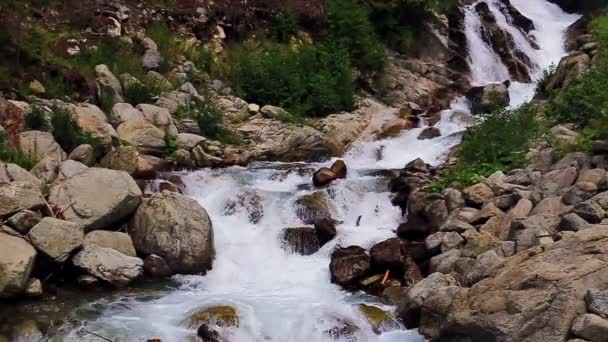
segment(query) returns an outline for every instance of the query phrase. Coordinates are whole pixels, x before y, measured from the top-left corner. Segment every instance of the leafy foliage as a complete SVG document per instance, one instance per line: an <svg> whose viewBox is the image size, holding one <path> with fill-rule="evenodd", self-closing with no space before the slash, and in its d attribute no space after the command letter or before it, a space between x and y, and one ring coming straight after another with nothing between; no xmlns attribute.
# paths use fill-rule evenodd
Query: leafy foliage
<svg viewBox="0 0 608 342"><path fill-rule="evenodd" d="M236 134L224 126L224 113L220 108L211 92L206 91L204 95L196 98L188 104L180 106L177 111L176 116L184 118L191 118L197 123L202 135L208 138L217 140L231 144L240 144L240 139Z"/></svg>
<svg viewBox="0 0 608 342"><path fill-rule="evenodd" d="M322 45L317 47L310 45L305 45L296 50L281 44L268 43L259 48L241 47L233 47L229 53L229 61L224 70L226 77L237 92L249 102L278 105L297 115L317 116L341 110L351 110L354 106L354 95L350 65L348 54L342 49L329 45Z"/></svg>
<svg viewBox="0 0 608 342"><path fill-rule="evenodd" d="M23 168L29 170L37 163L29 156L24 154L17 149L11 143L7 137L4 132L0 132L0 161L17 164Z"/></svg>
<svg viewBox="0 0 608 342"><path fill-rule="evenodd" d="M551 64L548 68L544 70L541 77L537 82L535 90L535 94L540 97L545 98L549 96L546 89L548 85L551 81L555 75L557 70L557 66L555 64Z"/></svg>
<svg viewBox="0 0 608 342"><path fill-rule="evenodd" d="M49 116L49 113L39 106L34 105L31 109L25 116L25 129L28 130L47 131L51 131L52 128Z"/></svg>

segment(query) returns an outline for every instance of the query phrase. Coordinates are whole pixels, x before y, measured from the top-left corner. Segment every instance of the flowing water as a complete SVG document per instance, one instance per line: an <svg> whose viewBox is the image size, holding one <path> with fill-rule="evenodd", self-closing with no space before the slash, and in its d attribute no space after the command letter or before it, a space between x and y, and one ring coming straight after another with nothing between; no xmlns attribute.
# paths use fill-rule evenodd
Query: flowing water
<svg viewBox="0 0 608 342"><path fill-rule="evenodd" d="M169 287L142 294L135 293L114 295L83 305L72 314L72 323L66 324L63 339L70 341L101 341L84 330L122 341L139 341L156 336L164 342L184 341L193 334L181 323L195 310L213 305L231 305L237 308L240 318L240 328L223 330L222 334L231 341L241 342L260 341L287 342L334 341L323 333L343 321L351 321L360 328L356 334L357 341L424 341L416 332L399 328L376 335L355 305L359 303L368 303L384 307L373 298L360 294L349 293L330 283L329 266L330 255L335 246L359 245L367 249L375 243L394 236L394 231L402 219L400 209L392 205L385 178L373 176L371 170L401 168L409 161L419 157L436 166L445 159L449 149L459 143L460 134L467 126L456 113L468 111L466 99L457 99L450 110L443 111L441 121L437 124L443 136L430 140L416 140L422 128L407 131L397 138L378 141L362 141L354 145L344 158L349 168L348 178L333 183L326 191L331 200L333 217L343 222L338 227L338 236L310 257L293 254L283 249L281 237L283 228L303 226L295 214L294 203L298 197L314 192L309 187L313 170L331 163L303 164L259 163L248 167L235 167L218 170L202 170L182 175L189 195L196 199L207 209L213 222L217 255L213 268L206 276L177 276ZM564 54L562 44L563 30L578 17L565 14L556 6L542 0L511 0L514 6L535 22L536 31L532 32L541 50L535 50L519 30L510 26L499 8L499 0L489 0L489 4L500 26L512 33L519 49L527 53L535 67L530 71L536 80L550 63L557 63ZM502 82L509 78L507 70L493 51L482 40L479 33L480 21L472 8L466 8L466 29L473 83L482 85L492 82ZM232 211L226 211L226 204L245 193L256 193L262 200L264 215L257 224L250 223L247 208L238 206ZM511 88L512 105L522 103L533 94L534 84L514 83ZM78 315L92 310L101 313L87 319Z"/></svg>

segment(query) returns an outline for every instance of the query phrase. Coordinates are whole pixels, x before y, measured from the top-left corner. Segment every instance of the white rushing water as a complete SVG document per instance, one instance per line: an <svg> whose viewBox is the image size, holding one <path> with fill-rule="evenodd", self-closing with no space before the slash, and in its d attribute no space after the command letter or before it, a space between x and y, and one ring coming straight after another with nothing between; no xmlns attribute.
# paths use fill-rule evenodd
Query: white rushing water
<svg viewBox="0 0 608 342"><path fill-rule="evenodd" d="M253 165L247 168L235 167L219 170L200 170L183 176L188 195L199 201L208 211L213 222L217 255L213 268L206 276L180 276L175 278L180 285L151 299L132 297L103 301L104 311L102 317L85 322L87 330L124 341L138 341L155 336L166 342L185 341L193 332L180 324L195 310L214 305L232 305L238 309L241 323L238 329L225 330L221 332L231 342L267 341L284 342L335 341L323 333L342 321L352 321L360 328L356 335L359 341L424 341L416 332L398 328L379 335L375 334L355 305L363 302L385 307L366 295L349 293L330 283L329 267L330 255L335 246L357 245L367 248L380 241L395 236L394 231L402 219L400 209L392 205L385 178L368 176L370 170L401 168L412 159L421 158L435 166L444 160L450 148L459 143L459 134L466 126L455 113L468 111L467 100L460 99L455 101L451 109L443 112L441 121L437 125L443 136L430 140L417 140L421 129L413 129L393 139L361 142L352 147L344 158L350 170L347 179L335 181L327 191L331 200L333 217L341 221L337 237L312 256L295 255L282 248L281 233L284 228L303 226L295 214L294 203L298 197L314 192L308 188L313 170L331 163L291 165L277 163ZM562 43L563 30L578 17L565 14L555 6L543 0L511 0L514 6L535 22L536 31L532 32L541 49L536 51L518 29L510 27L498 8L498 0L489 0L489 4L499 23L512 33L519 48L528 53L536 68L531 72L536 79L551 63L557 63L564 54ZM466 32L474 83L504 82L508 77L508 72L497 56L482 40L479 33L479 19L469 7L466 11ZM235 213L226 213L226 204L241 194L254 192L263 198L264 217L256 224L250 223L246 208L238 207ZM512 104L522 103L530 95L534 86L514 83L512 87ZM98 341L94 336L73 330L66 339ZM356 221L361 216L360 226Z"/></svg>

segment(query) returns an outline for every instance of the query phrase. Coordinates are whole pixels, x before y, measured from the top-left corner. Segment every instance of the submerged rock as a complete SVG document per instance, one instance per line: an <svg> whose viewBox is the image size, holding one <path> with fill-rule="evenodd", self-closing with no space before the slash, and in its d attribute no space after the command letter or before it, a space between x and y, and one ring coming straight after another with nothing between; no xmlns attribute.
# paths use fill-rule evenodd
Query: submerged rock
<svg viewBox="0 0 608 342"><path fill-rule="evenodd" d="M360 311L364 314L366 318L372 327L373 331L378 334L384 331L393 330L399 328L400 326L399 322L391 314L384 310L376 306L368 305L364 304L360 304L358 307Z"/></svg>
<svg viewBox="0 0 608 342"><path fill-rule="evenodd" d="M304 255L311 255L315 253L320 249L320 245L315 228L307 227L297 227L295 228L289 228L285 229L283 234L284 248L296 253Z"/></svg>
<svg viewBox="0 0 608 342"><path fill-rule="evenodd" d="M186 321L186 325L190 327L197 327L202 324L206 324L211 326L226 327L239 327L240 323L239 315L237 309L232 306L226 305L216 305L218 306L213 306L202 309L191 315L189 319Z"/></svg>

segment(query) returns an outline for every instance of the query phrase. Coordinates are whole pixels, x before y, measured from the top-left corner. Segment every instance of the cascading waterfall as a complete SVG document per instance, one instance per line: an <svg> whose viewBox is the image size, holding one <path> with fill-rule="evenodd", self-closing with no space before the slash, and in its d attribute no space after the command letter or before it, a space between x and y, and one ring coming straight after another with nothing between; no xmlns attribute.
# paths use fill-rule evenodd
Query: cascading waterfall
<svg viewBox="0 0 608 342"><path fill-rule="evenodd" d="M413 159L420 158L431 164L440 164L445 158L449 149L459 143L460 135L467 125L457 113L468 111L466 99L457 99L450 110L444 111L438 124L443 136L430 140L416 140L422 128L410 130L395 138L381 141L364 141L354 145L344 158L350 170L347 179L336 181L329 188L333 217L340 221L337 237L312 256L303 256L290 253L282 247L281 234L284 228L303 226L295 214L294 203L298 197L314 192L303 185L309 184L313 170L330 163L302 164L261 163L246 168L236 167L219 170L202 170L183 175L188 195L199 201L208 211L213 221L217 254L213 269L205 276L178 276L176 288L156 291L153 295L123 294L86 305L80 310L103 306L103 313L98 317L78 320L78 324L67 329L64 339L70 341L99 341L95 336L83 333L84 329L125 341L136 341L156 336L164 342L184 341L194 333L181 324L194 310L213 305L232 305L238 309L240 324L238 328L227 328L220 332L229 340L238 342L263 341L285 342L335 341L324 332L347 320L360 328L355 334L358 341L424 341L416 332L399 328L376 335L355 304L368 303L384 307L369 296L349 293L330 283L328 265L331 252L335 246L359 245L367 249L375 243L394 236L394 231L401 219L401 211L392 205L385 178L369 176L369 170L400 168ZM558 61L565 53L562 44L563 31L578 17L563 13L558 7L543 0L511 0L514 6L534 22L536 29L532 33L541 49L535 50L518 29L510 26L498 7L500 0L487 0L500 26L514 36L517 47L528 55L534 66L530 72L536 80L544 68ZM502 82L509 78L509 73L498 57L480 36L480 20L470 5L466 10L465 21L473 83L481 85L493 82ZM262 198L264 215L257 224L250 223L247 208L236 206L235 212L226 212L226 204L245 192L255 193ZM520 104L531 96L535 85L513 82L511 89L512 105ZM378 150L383 156L378 161Z"/></svg>

